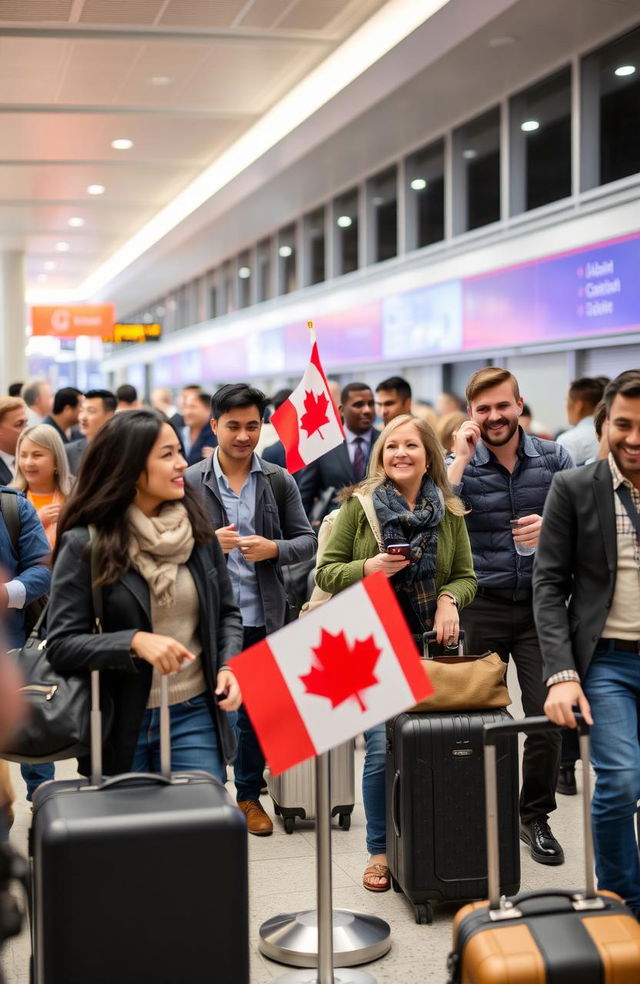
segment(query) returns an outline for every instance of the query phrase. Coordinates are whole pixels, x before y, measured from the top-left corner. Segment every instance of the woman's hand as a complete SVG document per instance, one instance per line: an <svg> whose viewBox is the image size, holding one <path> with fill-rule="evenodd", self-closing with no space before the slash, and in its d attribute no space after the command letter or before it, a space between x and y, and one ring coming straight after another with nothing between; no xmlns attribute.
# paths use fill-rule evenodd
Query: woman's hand
<svg viewBox="0 0 640 984"><path fill-rule="evenodd" d="M367 576L381 570L387 578L391 578L394 574L408 566L411 562L401 555L392 555L382 552L375 556L366 560L364 566L364 575Z"/></svg>
<svg viewBox="0 0 640 984"><path fill-rule="evenodd" d="M131 644L131 650L138 657L148 662L162 675L168 675L180 670L184 661L194 661L196 657L177 641L170 637L158 634L139 631L133 637Z"/></svg>
<svg viewBox="0 0 640 984"><path fill-rule="evenodd" d="M41 523L45 526L53 523L57 523L61 510L60 504L51 504L41 508L38 513Z"/></svg>
<svg viewBox="0 0 640 984"><path fill-rule="evenodd" d="M218 706L225 711L234 711L238 709L242 702L242 698L238 682L232 671L228 669L221 669L217 675L215 695L219 695L226 694L225 699L220 701Z"/></svg>
<svg viewBox="0 0 640 984"><path fill-rule="evenodd" d="M436 639L437 643L447 646L453 646L458 642L459 630L459 616L458 609L449 596L443 594L438 600L434 619L433 628L436 633Z"/></svg>

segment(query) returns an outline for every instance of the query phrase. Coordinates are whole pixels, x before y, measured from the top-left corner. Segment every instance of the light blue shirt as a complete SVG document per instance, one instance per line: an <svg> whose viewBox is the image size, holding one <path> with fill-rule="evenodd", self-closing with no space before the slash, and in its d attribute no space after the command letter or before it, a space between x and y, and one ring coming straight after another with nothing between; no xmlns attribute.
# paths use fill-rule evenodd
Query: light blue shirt
<svg viewBox="0 0 640 984"><path fill-rule="evenodd" d="M213 468L222 502L227 518L228 524L234 524L240 536L255 535L255 507L257 483L257 473L262 471L258 456L254 452L249 474L238 495L230 486L221 468L216 447L213 457ZM227 554L227 570L231 581L235 600L240 609L244 626L263 626L265 621L263 608L254 563L246 561L239 548L235 548Z"/></svg>
<svg viewBox="0 0 640 984"><path fill-rule="evenodd" d="M592 416L586 416L577 425L561 434L557 439L557 443L564 447L570 454L575 465L583 465L588 459L597 457L599 450L599 442L596 434Z"/></svg>

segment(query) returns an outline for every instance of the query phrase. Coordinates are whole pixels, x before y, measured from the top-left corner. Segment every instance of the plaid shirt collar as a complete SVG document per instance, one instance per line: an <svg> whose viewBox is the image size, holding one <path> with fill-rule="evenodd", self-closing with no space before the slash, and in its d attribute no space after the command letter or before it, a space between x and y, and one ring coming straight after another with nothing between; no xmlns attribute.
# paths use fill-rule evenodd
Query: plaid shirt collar
<svg viewBox="0 0 640 984"><path fill-rule="evenodd" d="M633 484L623 475L619 469L611 452L608 455L608 462L612 477L613 486L614 492L622 484L627 486L635 496L640 496L640 494Z"/></svg>

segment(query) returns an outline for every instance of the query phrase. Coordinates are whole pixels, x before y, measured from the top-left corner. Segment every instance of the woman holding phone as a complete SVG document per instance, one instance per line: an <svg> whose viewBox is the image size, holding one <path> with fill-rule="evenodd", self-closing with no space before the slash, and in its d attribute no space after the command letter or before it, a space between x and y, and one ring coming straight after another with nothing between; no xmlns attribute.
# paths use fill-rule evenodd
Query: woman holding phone
<svg viewBox="0 0 640 984"><path fill-rule="evenodd" d="M226 715L242 703L238 685L227 661L242 648L242 627L219 544L194 494L184 484L186 465L175 430L157 412L141 410L118 414L104 424L86 450L74 489L60 517L48 614L48 659L62 675L101 670L101 693L114 710L110 733L103 736L105 773L159 771L159 734L160 676L169 675L172 769L179 771L204 769L224 782L226 763L233 759L236 744ZM91 550L95 550L103 601L102 633L95 633L90 566ZM88 774L89 762L81 761L80 772ZM95 529L95 542L90 546L90 526Z"/></svg>
<svg viewBox="0 0 640 984"><path fill-rule="evenodd" d="M424 632L434 630L437 642L450 646L457 644L459 629L459 610L475 597L476 581L462 503L453 493L447 478L442 447L432 427L425 421L409 415L401 415L389 421L372 450L367 477L361 484L347 491L316 572L316 584L332 595L370 574L381 570L390 581L410 630L421 652ZM367 825L368 863L363 876L364 888L377 892L389 890L390 880L386 857L385 790L385 724L365 732L366 748L363 781L363 796ZM378 540L367 513L376 519ZM379 549L378 542L385 544L385 550Z"/></svg>

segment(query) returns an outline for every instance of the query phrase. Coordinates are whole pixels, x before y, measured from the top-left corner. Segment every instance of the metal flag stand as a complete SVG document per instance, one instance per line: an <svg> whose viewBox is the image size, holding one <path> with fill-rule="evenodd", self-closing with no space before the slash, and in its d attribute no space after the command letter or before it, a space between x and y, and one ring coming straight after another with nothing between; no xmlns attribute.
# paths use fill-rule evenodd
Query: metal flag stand
<svg viewBox="0 0 640 984"><path fill-rule="evenodd" d="M260 929L259 949L265 956L278 962L306 969L288 972L279 978L275 984L375 984L375 979L367 972L352 969L354 965L368 963L384 955L391 946L390 927L384 920L370 915L332 908L331 841L331 793L329 752L317 756L315 769L317 826L316 837L317 909L275 916L263 923ZM334 971L336 965L342 969Z"/></svg>

